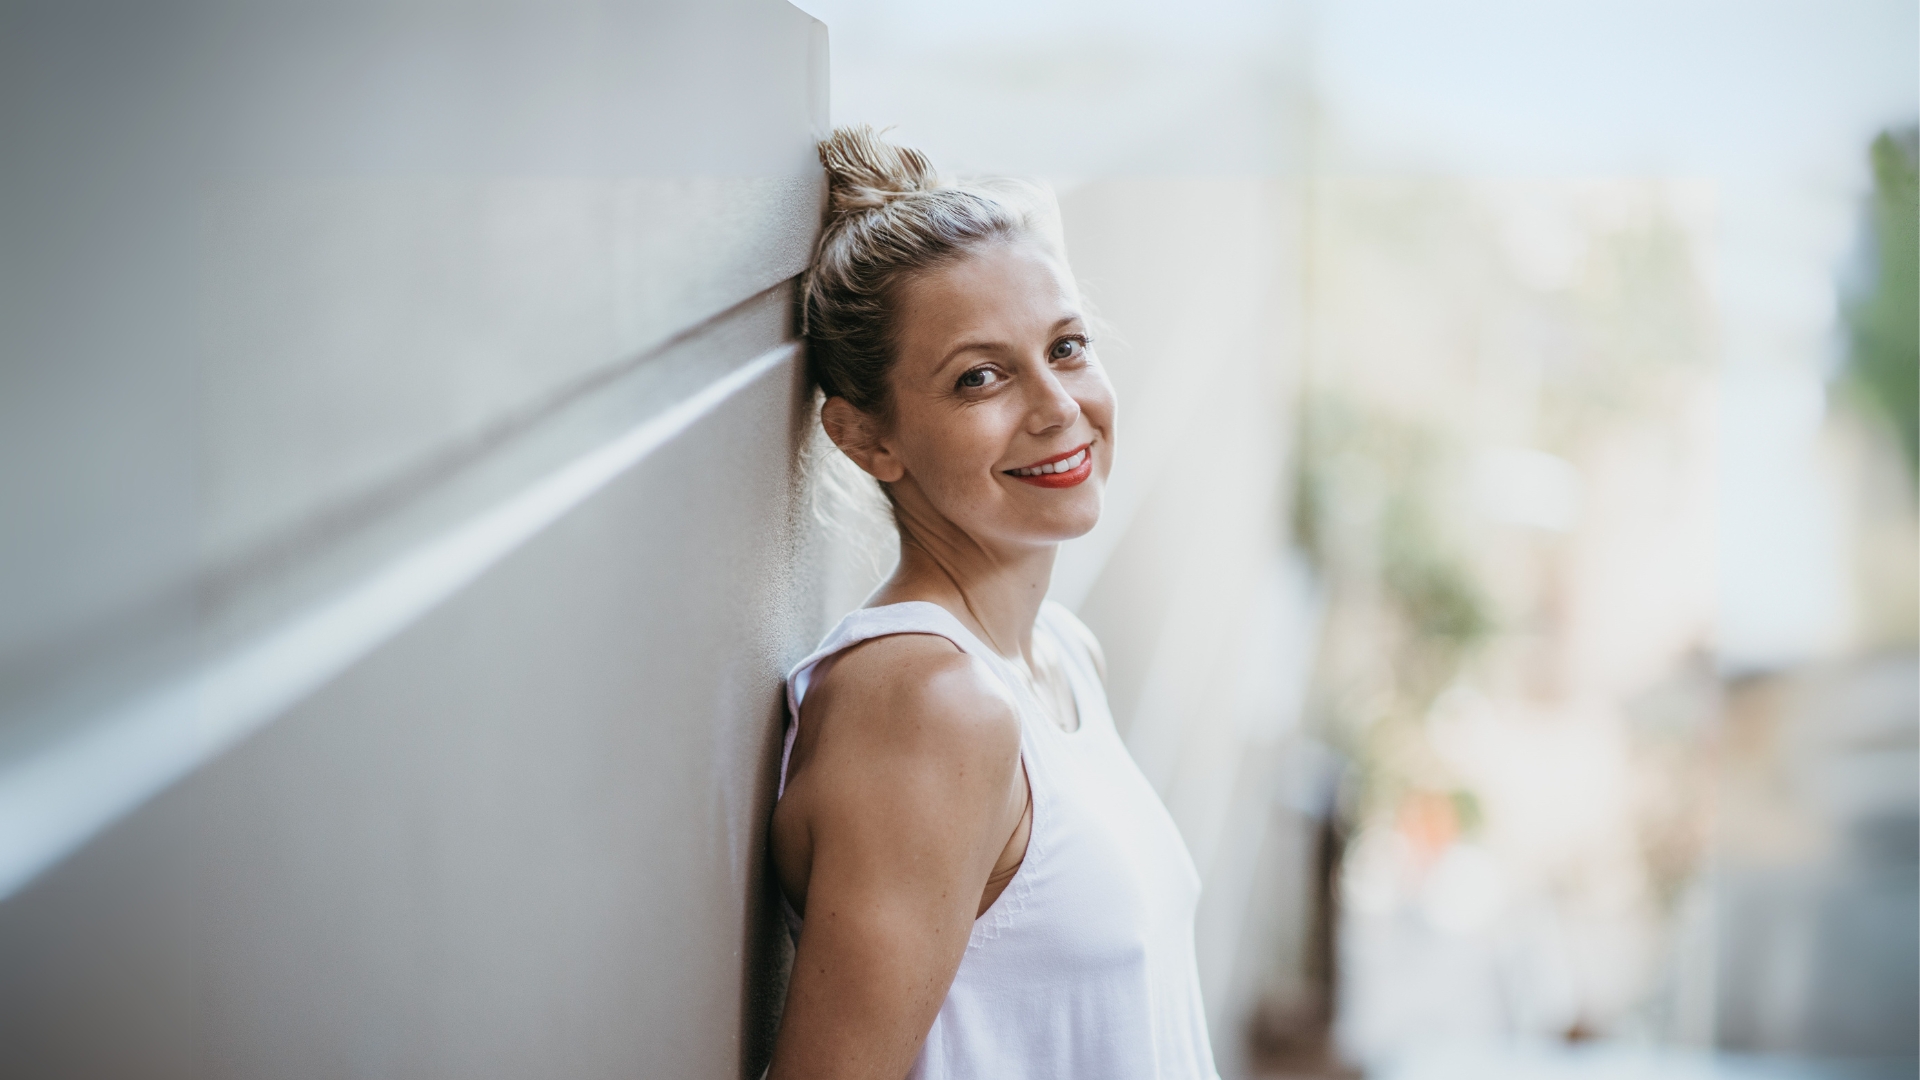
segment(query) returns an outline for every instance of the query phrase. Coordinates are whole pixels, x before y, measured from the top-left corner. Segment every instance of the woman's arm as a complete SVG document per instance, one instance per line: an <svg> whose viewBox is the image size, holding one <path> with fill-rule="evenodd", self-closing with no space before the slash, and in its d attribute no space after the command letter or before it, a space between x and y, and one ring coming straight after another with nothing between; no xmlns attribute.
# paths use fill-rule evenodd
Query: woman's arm
<svg viewBox="0 0 1920 1080"><path fill-rule="evenodd" d="M963 955L986 881L1025 807L1025 791L1019 768L1019 728L1013 706L989 673L943 638L898 634L844 653L808 695L801 722L815 734L801 779L812 863L806 877L804 922L768 1080L898 1080L908 1071L942 1003Z"/></svg>

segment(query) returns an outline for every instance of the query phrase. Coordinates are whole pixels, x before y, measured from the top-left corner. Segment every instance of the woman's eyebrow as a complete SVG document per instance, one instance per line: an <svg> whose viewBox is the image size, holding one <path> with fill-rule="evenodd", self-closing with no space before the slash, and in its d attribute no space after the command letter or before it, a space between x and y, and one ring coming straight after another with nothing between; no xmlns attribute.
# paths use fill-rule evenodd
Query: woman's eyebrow
<svg viewBox="0 0 1920 1080"><path fill-rule="evenodd" d="M969 340L956 345L945 354L934 369L934 374L939 375L957 357L965 353L977 351L998 353L1010 351L1010 347L1003 342L992 340ZM1057 320L1050 329L1050 333L1056 333L1072 324L1084 322L1084 317L1079 313L1068 313Z"/></svg>
<svg viewBox="0 0 1920 1080"><path fill-rule="evenodd" d="M957 357L965 353L974 351L997 352L1009 352L1009 347L1001 342L989 340L977 340L964 342L950 349L933 370L936 375L942 371Z"/></svg>

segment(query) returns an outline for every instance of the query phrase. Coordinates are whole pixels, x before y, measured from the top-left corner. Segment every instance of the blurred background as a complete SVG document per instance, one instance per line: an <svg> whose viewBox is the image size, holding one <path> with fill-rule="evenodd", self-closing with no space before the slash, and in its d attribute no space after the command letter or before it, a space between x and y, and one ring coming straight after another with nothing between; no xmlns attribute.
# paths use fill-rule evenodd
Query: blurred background
<svg viewBox="0 0 1920 1080"><path fill-rule="evenodd" d="M1920 534L1916 519L1916 154L1920 146L1920 16L1911 2L1779 0L1184 0L797 0L80 4L11 0L0 6L0 665L0 1075L30 1077L759 1076L790 955L764 881L763 839L783 718L780 675L889 568L888 531L825 483L790 315L825 195L811 144L834 124L872 122L953 174L1030 176L1050 183L1122 405L1120 451L1102 524L1064 550L1053 591L1102 637L1120 730L1176 819L1205 881L1197 942L1216 1055L1225 1079L1912 1078L1920 1069Z"/></svg>
<svg viewBox="0 0 1920 1080"><path fill-rule="evenodd" d="M1059 194L1074 269L1109 327L1097 345L1121 392L1124 437L1106 519L1066 554L1055 590L1107 643L1121 730L1179 822L1207 881L1199 942L1216 1049L1227 1077L1914 1076L1920 1017L1916 472L1916 9L1905 3L1010 3L942 4L801 0L833 33L833 120L884 125L955 173L1041 175Z"/></svg>

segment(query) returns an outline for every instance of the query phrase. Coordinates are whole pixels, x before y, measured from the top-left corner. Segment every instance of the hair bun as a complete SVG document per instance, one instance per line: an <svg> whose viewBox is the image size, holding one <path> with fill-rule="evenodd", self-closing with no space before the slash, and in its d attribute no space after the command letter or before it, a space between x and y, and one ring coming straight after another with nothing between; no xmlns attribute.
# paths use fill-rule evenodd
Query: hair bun
<svg viewBox="0 0 1920 1080"><path fill-rule="evenodd" d="M883 141L869 124L838 128L817 149L829 180L829 211L834 216L881 207L910 194L937 189L942 185L928 157L916 149L902 147Z"/></svg>

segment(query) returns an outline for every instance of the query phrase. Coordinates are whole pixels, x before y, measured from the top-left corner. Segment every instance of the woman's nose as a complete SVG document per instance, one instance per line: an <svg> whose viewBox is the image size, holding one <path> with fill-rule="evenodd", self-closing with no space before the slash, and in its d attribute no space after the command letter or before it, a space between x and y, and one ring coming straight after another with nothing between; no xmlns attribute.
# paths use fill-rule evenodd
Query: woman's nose
<svg viewBox="0 0 1920 1080"><path fill-rule="evenodd" d="M1078 402L1067 390L1055 372L1049 368L1043 370L1040 378L1031 383L1033 399L1030 406L1030 434L1043 434L1058 428L1070 428L1079 417L1081 410Z"/></svg>

